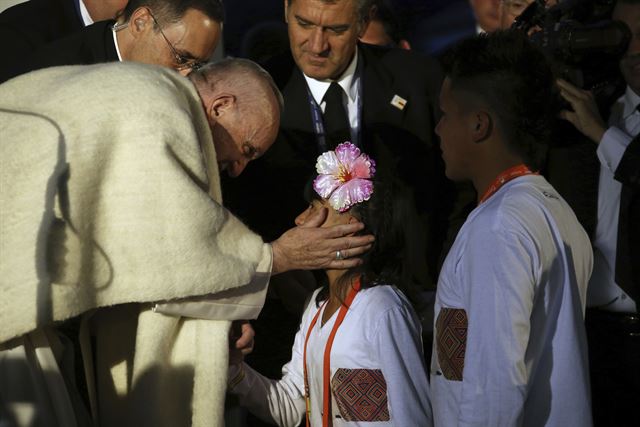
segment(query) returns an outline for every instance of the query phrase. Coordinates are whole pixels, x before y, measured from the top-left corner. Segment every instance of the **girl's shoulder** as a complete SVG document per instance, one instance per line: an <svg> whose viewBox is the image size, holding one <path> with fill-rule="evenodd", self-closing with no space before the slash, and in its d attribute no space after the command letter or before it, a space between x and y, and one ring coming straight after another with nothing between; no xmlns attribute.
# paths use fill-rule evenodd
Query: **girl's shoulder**
<svg viewBox="0 0 640 427"><path fill-rule="evenodd" d="M358 303L360 304L366 305L367 310L379 313L396 308L412 307L406 296L396 286L389 284L377 284L377 285L363 289L359 293L358 299L362 300Z"/></svg>

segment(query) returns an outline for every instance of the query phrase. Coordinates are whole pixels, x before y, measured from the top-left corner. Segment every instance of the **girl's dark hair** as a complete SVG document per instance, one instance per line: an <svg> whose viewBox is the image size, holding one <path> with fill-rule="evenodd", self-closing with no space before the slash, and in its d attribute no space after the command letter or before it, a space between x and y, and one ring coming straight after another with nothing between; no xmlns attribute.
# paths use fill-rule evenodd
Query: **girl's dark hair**
<svg viewBox="0 0 640 427"><path fill-rule="evenodd" d="M404 185L396 179L374 180L374 190L370 200L352 206L348 212L358 218L366 227L358 234L371 234L375 236L375 241L371 250L362 255L363 263L359 266L349 269L340 279L343 283L348 282L357 276L361 276L361 288L367 288L383 284L396 285L411 301L418 290L418 281L414 274L420 269L415 264L415 255L421 253L422 240L425 233L418 228L420 223L415 208L412 192ZM312 189L312 179L305 188L305 197L309 202L323 199ZM321 291L317 294L316 301L317 305L328 297L328 284L325 277Z"/></svg>

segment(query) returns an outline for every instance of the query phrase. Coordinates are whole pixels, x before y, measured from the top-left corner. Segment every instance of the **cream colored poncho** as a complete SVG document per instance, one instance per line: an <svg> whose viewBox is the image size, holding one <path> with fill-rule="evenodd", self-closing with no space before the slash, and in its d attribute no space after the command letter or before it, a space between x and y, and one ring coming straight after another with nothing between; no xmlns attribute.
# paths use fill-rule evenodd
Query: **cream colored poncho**
<svg viewBox="0 0 640 427"><path fill-rule="evenodd" d="M222 207L218 171L210 130L197 92L189 81L172 71L129 62L91 66L54 68L24 75L0 86L0 339L4 350L24 345L24 338L57 322L96 309L91 322L98 346L95 360L85 353L93 410L99 425L222 425L230 320L257 315L262 304L271 264L271 248ZM204 313L208 321L152 312L153 302L205 295L199 302L183 305L175 303L163 306L171 313Z"/></svg>

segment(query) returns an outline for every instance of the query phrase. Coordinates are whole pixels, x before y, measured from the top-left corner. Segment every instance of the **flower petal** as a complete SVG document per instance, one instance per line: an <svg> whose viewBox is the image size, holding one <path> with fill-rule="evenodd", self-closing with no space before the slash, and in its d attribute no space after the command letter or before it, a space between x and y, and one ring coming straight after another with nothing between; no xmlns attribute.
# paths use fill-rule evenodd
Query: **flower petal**
<svg viewBox="0 0 640 427"><path fill-rule="evenodd" d="M356 158L349 167L352 177L357 178L372 178L375 172L375 164L365 153Z"/></svg>
<svg viewBox="0 0 640 427"><path fill-rule="evenodd" d="M340 171L339 160L334 151L328 151L321 154L317 159L316 166L316 170L319 175L325 174L329 174L333 175L337 177Z"/></svg>
<svg viewBox="0 0 640 427"><path fill-rule="evenodd" d="M339 212L343 212L347 210L355 204L369 199L373 191L373 184L370 180L364 179L353 179L346 183L345 183L332 193L329 202L332 207Z"/></svg>
<svg viewBox="0 0 640 427"><path fill-rule="evenodd" d="M335 154L340 162L349 169L350 166L361 153L359 148L353 144L349 142L345 142L338 145L335 150Z"/></svg>
<svg viewBox="0 0 640 427"><path fill-rule="evenodd" d="M338 178L330 174L319 174L315 179L313 183L313 188L322 198L327 199L335 189L339 187L342 183Z"/></svg>

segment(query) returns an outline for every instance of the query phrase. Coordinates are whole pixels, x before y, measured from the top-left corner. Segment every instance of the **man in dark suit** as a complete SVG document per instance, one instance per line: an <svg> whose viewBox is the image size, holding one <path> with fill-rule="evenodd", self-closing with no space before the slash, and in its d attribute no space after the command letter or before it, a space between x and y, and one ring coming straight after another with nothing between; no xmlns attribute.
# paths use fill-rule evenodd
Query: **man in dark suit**
<svg viewBox="0 0 640 427"><path fill-rule="evenodd" d="M415 222L414 244L422 249L407 252L407 256L414 257L418 266L411 279L423 289L435 284L438 265L447 233L454 234L449 218L454 202L452 183L445 178L437 139L434 133L438 112L437 103L442 77L437 61L405 50L385 48L358 43L358 39L365 31L370 18L368 0L285 0L285 14L288 25L291 51L295 63L285 66L282 57L271 62L277 67L267 67L283 90L285 110L282 116L279 135L272 149L261 159L251 164L239 178L225 181L223 188L225 203L266 239L271 240L293 223L294 217L308 207L303 195L305 186L314 173L317 156L341 142L350 140L375 159L379 176L383 179L397 179L412 191L419 220ZM270 302L261 315L265 323L256 325L256 354L267 345L269 354L253 355L250 362L265 374L277 374L291 348L286 338L279 345L274 342L273 319L266 320L270 312L277 313L272 318L283 317L282 310L269 310ZM292 287L289 281L279 296L290 294ZM281 349L283 354L279 361L273 361L273 353ZM342 116L343 127L335 126L335 116ZM261 346L261 337L266 335L273 338ZM278 293L277 278L271 291ZM268 357L271 367L261 363ZM284 334L281 327L276 333ZM465 219L461 216L458 225Z"/></svg>
<svg viewBox="0 0 640 427"><path fill-rule="evenodd" d="M15 64L0 70L0 83L19 74L51 66L89 64L122 60L128 60L171 67L185 74L207 61L211 57L219 39L224 14L222 5L219 0L131 0L117 21L101 21L90 25L69 36L43 46L34 53Z"/></svg>
<svg viewBox="0 0 640 427"><path fill-rule="evenodd" d="M3 66L7 66L22 60L42 46L53 41L67 36L96 21L114 18L117 12L126 6L127 0L30 0L10 7L0 14L0 49L3 53Z"/></svg>
<svg viewBox="0 0 640 427"><path fill-rule="evenodd" d="M626 53L620 62L620 69L627 84L626 91L612 106L608 125L602 120L592 94L560 79L558 83L562 95L571 105L573 111L566 110L562 116L597 145L598 164L595 168L599 174L591 213L595 220L595 231L592 236L594 255L594 266L588 290L586 322L588 338L594 421L595 426L636 426L640 415L637 404L640 400L640 250L640 20L640 0L618 0L612 18L628 24L633 36ZM573 179L583 179L582 174Z"/></svg>
<svg viewBox="0 0 640 427"><path fill-rule="evenodd" d="M414 190L418 211L423 214L424 224L437 244L430 247L430 266L436 266L447 225L447 198L442 196L450 190L450 183L443 175L438 143L434 131L437 115L437 100L442 77L437 61L399 49L388 49L358 43L358 37L365 31L369 17L367 0L341 0L334 2L319 0L286 0L286 12L292 54L295 64L283 68L283 59L278 57L276 80L283 89L285 108L278 139L271 152L246 171L247 178L240 177L227 192L242 215L251 218L253 226L267 238L276 237L279 230L284 230L307 205L303 197L304 186L314 172L316 158L321 152L335 147L324 122L327 105L325 97L333 81L339 85L343 110L347 115L348 128L343 140L350 139L373 157L384 168L388 167ZM276 210L278 214L270 216L269 223L262 220L264 211L243 210L243 199L248 195L240 190L256 185L263 191L251 191L251 197L263 198L264 210Z"/></svg>

